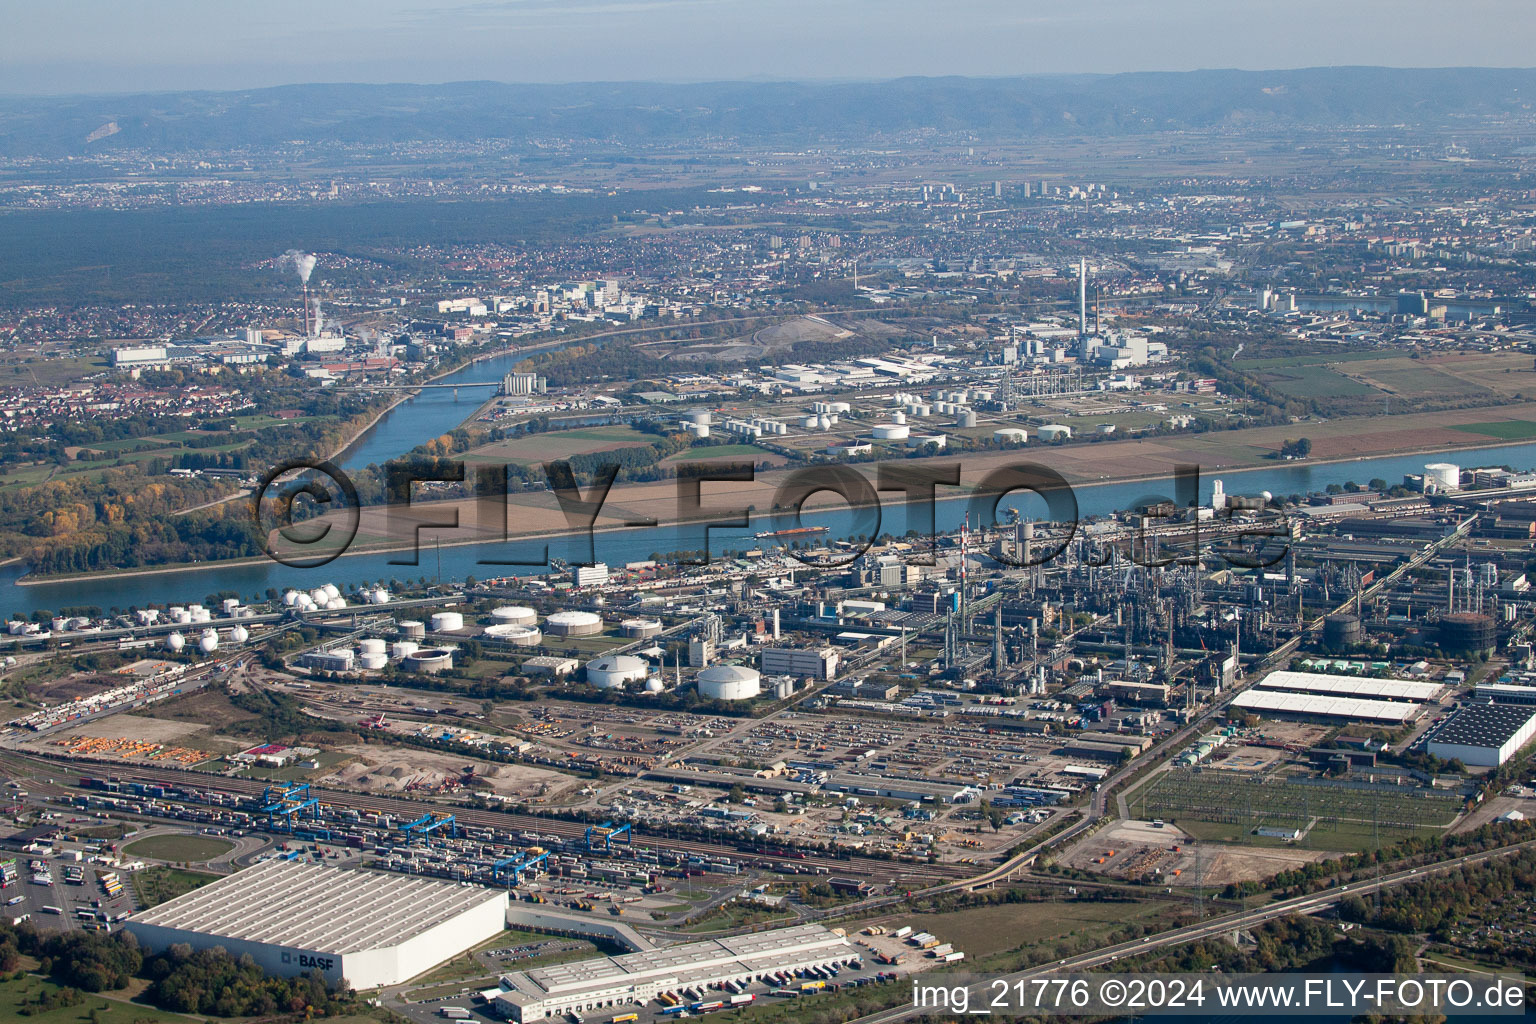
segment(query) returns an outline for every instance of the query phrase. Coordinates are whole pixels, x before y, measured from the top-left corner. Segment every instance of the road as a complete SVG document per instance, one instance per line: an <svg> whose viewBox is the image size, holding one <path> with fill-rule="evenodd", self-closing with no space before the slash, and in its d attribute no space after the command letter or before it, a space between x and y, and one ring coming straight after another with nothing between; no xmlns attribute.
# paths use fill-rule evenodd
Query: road
<svg viewBox="0 0 1536 1024"><path fill-rule="evenodd" d="M1009 985L1044 976L1063 976L1102 967L1123 957L1156 952L1186 943L1250 928L1268 921L1294 914L1311 914L1330 907L1350 895L1368 895L1412 882L1423 876L1443 874L1466 865L1477 864L1536 847L1536 840L1486 852L1452 858L1435 865L1401 870L1372 881L1343 885L1316 893L1276 902L1260 909L1235 913L1139 939L1107 946L1057 962L998 976ZM849 1024L887 1024L932 1013L931 1009L903 1005L856 1019ZM987 993L998 979L990 978L971 989L971 1006L984 1006Z"/></svg>

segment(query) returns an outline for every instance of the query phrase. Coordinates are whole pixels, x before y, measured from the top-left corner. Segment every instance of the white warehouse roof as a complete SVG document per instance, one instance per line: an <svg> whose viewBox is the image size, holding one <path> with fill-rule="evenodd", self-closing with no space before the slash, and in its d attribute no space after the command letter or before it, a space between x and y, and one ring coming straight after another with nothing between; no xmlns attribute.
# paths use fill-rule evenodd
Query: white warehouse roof
<svg viewBox="0 0 1536 1024"><path fill-rule="evenodd" d="M1349 697L1328 696L1259 689L1253 689L1240 694L1232 700L1233 706L1256 712L1270 712L1365 720L1399 724L1411 721L1419 716L1423 706L1413 703Z"/></svg>
<svg viewBox="0 0 1536 1024"><path fill-rule="evenodd" d="M424 931L494 900L506 905L506 894L482 887L354 869L273 859L237 872L132 917L130 926L153 926L340 955L396 945ZM445 957L458 950L444 950Z"/></svg>
<svg viewBox="0 0 1536 1024"><path fill-rule="evenodd" d="M1350 696L1380 699L1419 701L1433 700L1443 689L1438 683L1386 679L1366 678L1334 674L1282 670L1273 672L1258 683L1265 689L1296 691L1341 696Z"/></svg>

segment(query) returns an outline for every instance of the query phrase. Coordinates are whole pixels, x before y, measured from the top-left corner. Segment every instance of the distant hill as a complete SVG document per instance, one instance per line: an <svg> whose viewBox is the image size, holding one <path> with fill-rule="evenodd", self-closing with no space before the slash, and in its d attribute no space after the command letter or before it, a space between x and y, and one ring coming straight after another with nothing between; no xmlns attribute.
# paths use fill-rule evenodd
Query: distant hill
<svg viewBox="0 0 1536 1024"><path fill-rule="evenodd" d="M920 78L849 84L762 83L525 85L479 82L438 85L306 85L233 92L192 92L92 97L0 98L0 155L54 157L120 149L178 152L249 147L268 149L295 141L357 145L502 138L518 142L557 138L590 143L676 143L707 136L763 142L879 141L922 130L974 132L980 139L1096 134L1117 135L1175 129L1391 124L1438 125L1531 115L1536 101L1536 69L1405 69L1348 67L1259 72L1225 70L1107 75L1038 76L1000 79Z"/></svg>

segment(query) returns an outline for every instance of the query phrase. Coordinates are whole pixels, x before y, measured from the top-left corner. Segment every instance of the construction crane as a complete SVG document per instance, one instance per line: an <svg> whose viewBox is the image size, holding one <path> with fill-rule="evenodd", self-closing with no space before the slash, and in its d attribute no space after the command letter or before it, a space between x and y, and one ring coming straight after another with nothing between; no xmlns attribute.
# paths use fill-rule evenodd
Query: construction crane
<svg viewBox="0 0 1536 1024"><path fill-rule="evenodd" d="M632 839L632 829L630 823L616 826L614 822L609 821L599 826L588 826L585 832L586 847L589 853L599 849L598 842L603 852L611 852L613 842L621 841L628 846Z"/></svg>

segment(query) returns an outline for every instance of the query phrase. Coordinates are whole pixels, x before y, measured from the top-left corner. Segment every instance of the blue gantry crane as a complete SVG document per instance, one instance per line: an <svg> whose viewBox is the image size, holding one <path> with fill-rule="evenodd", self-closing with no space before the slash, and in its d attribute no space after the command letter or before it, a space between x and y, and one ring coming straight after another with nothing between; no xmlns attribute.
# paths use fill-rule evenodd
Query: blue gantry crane
<svg viewBox="0 0 1536 1024"><path fill-rule="evenodd" d="M616 825L611 820L599 826L588 826L585 832L586 847L589 852L594 852L600 849L604 852L611 852L613 842L621 841L626 845L630 844L632 837L631 823Z"/></svg>
<svg viewBox="0 0 1536 1024"><path fill-rule="evenodd" d="M400 831L408 835L425 837L430 845L432 833L441 828L447 827L451 837L457 838L457 828L455 815L450 814L438 819L434 814L428 813L410 823L399 826Z"/></svg>
<svg viewBox="0 0 1536 1024"><path fill-rule="evenodd" d="M293 832L295 822L306 817L317 823L320 817L319 801L311 796L309 783L302 783L285 788L268 786L263 791L261 812L267 815L268 830ZM281 827L276 820L282 818Z"/></svg>
<svg viewBox="0 0 1536 1024"><path fill-rule="evenodd" d="M491 870L493 879L500 880L509 878L514 882L520 882L524 873L533 869L548 859L549 854L546 850L535 854L530 851L526 851L501 859L493 863Z"/></svg>

